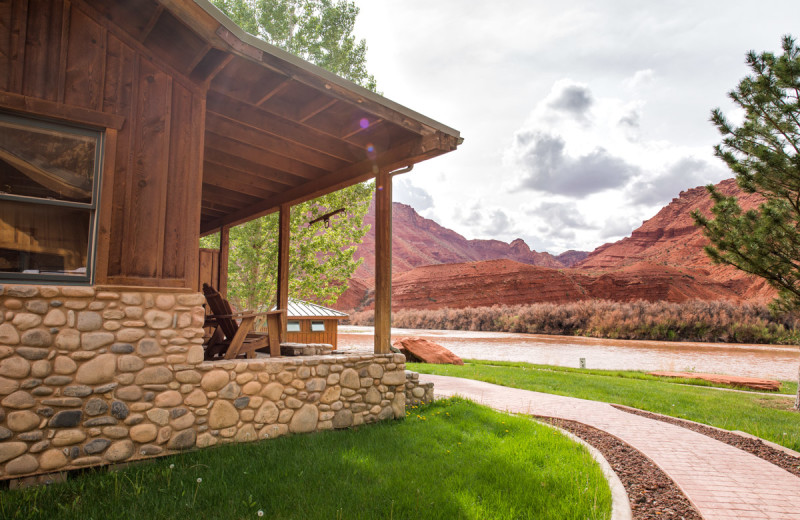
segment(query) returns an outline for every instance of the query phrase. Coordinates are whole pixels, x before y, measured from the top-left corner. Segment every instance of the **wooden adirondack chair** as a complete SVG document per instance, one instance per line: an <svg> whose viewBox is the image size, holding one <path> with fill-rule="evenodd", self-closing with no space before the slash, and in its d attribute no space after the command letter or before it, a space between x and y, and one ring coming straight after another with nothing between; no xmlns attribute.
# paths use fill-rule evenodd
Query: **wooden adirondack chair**
<svg viewBox="0 0 800 520"><path fill-rule="evenodd" d="M249 358L255 357L255 352L269 347L270 357L280 357L280 310L260 313L243 312L239 313L233 313L229 302L222 297L214 288L204 283L203 289L211 314L207 315L205 326L215 328L213 333L205 346L205 359L233 359L241 355L245 355ZM266 316L268 332L264 333L252 332L256 318Z"/></svg>

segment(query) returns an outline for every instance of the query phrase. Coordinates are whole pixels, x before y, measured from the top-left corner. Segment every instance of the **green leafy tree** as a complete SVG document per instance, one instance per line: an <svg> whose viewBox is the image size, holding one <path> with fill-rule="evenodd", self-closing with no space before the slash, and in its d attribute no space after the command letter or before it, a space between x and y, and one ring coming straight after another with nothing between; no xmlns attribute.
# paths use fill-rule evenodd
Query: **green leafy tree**
<svg viewBox="0 0 800 520"><path fill-rule="evenodd" d="M290 214L290 234L289 293L294 297L330 305L346 290L348 281L362 260L354 260L356 244L360 243L368 229L363 220L369 206L373 189L372 183L362 183L292 207ZM270 309L276 302L278 243L278 214L274 213L230 229L228 295L234 305L240 309ZM309 226L309 221L338 208L346 208L345 212L331 217L329 228L322 221ZM204 239L204 247L218 247L218 234Z"/></svg>
<svg viewBox="0 0 800 520"><path fill-rule="evenodd" d="M362 39L357 41L352 33L359 10L354 3L342 0L211 0L215 5L246 31L272 44L371 90L376 91L376 81L366 68L366 42Z"/></svg>
<svg viewBox="0 0 800 520"><path fill-rule="evenodd" d="M711 186L707 188L715 204L712 210L713 218L708 218L698 212L692 214L711 242L705 249L714 262L730 265L764 279L779 292L772 308L777 311L795 311L800 309L800 50L791 36L784 36L782 43L783 54L748 52L746 62L751 71L728 96L744 113L744 121L738 126L728 120L719 108L712 111L711 120L724 138L715 148L715 155L722 159L735 174L738 185L746 192L761 194L766 200L756 209L743 212L735 197L725 197ZM800 409L800 387L795 407Z"/></svg>
<svg viewBox="0 0 800 520"><path fill-rule="evenodd" d="M214 4L246 31L313 63L374 91L376 87L375 79L366 71L366 44L364 39L357 41L352 33L359 9L353 3L343 0L211 0ZM374 190L373 183L362 183L292 207L291 211L290 274L290 296L331 305L347 287L347 282L361 262L354 259L356 244L360 244L369 228L362 223ZM230 229L228 296L239 309L265 309L275 305L277 277L278 215L272 214ZM345 207L345 212L332 218L330 228L324 228L322 223L309 227L307 223L318 216ZM219 235L212 235L201 240L202 247L218 247Z"/></svg>

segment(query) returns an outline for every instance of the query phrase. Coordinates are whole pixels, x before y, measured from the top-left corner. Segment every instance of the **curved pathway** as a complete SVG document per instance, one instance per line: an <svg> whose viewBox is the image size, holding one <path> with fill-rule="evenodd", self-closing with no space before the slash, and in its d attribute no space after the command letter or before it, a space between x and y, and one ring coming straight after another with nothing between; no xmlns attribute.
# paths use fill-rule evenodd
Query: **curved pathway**
<svg viewBox="0 0 800 520"><path fill-rule="evenodd" d="M760 458L709 437L681 427L620 411L605 403L505 387L468 379L421 374L420 378L434 383L435 395L443 397L458 395L502 411L562 418L581 422L612 434L636 448L652 460L673 479L706 520L800 520L800 478Z"/></svg>

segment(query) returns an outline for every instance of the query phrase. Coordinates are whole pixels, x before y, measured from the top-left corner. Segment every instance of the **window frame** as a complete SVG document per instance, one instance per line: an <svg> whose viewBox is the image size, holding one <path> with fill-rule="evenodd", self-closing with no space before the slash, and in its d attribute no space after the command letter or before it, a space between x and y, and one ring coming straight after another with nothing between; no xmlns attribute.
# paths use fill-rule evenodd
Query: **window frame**
<svg viewBox="0 0 800 520"><path fill-rule="evenodd" d="M287 332L302 332L302 328L301 321L299 320L287 320L286 331ZM290 330L290 325L295 325L297 326L297 330Z"/></svg>
<svg viewBox="0 0 800 520"><path fill-rule="evenodd" d="M310 323L310 328L311 332L326 332L325 320L312 320ZM314 329L315 325L321 325L322 329Z"/></svg>
<svg viewBox="0 0 800 520"><path fill-rule="evenodd" d="M40 283L44 282L59 285L92 285L94 282L97 247L99 197L101 192L105 137L106 128L47 119L28 114L0 111L0 120L46 130L55 130L63 133L96 138L94 170L92 186L92 195L90 203L52 199L10 194L0 190L0 201L4 200L26 204L64 207L89 211L89 227L88 231L86 272L82 275L65 274L0 272L0 282Z"/></svg>

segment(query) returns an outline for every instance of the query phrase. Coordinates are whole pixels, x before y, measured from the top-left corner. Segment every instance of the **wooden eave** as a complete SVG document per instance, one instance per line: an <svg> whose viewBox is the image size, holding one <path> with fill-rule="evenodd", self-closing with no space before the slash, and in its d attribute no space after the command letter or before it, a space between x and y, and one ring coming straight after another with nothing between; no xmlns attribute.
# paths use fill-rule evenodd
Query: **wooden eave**
<svg viewBox="0 0 800 520"><path fill-rule="evenodd" d="M147 49L151 59L175 73L194 88L206 93L201 228L202 235L276 211L281 204L295 204L373 178L379 170L401 168L453 150L461 143L459 132L339 77L245 33L207 0L129 0L113 2L106 0L75 0L77 4L88 5L126 33L129 40Z"/></svg>

